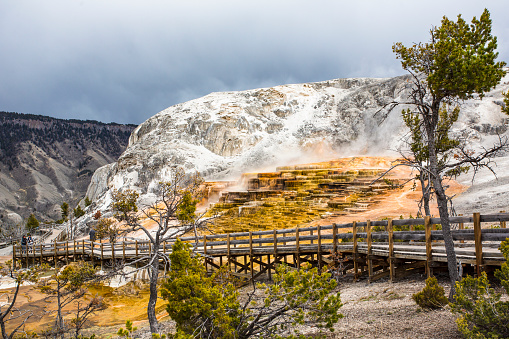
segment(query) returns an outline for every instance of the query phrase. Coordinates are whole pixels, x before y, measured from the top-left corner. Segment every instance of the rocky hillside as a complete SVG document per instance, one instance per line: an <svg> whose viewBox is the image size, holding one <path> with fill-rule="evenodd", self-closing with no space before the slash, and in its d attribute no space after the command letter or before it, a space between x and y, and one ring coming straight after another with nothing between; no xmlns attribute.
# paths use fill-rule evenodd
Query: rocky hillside
<svg viewBox="0 0 509 339"><path fill-rule="evenodd" d="M128 147L116 162L101 168L94 174L87 195L97 201L99 209L105 209L109 206L111 190L130 187L140 191L144 199L150 200L151 187L159 181L167 179L171 168L175 166L182 166L188 171L198 170L207 180L235 178L242 172L263 170L277 166L326 160L353 155L398 155L397 150L404 145L403 139L406 132L398 110L382 121L375 114L384 103L405 99L409 77L403 76L397 78L375 79L368 78L350 79L339 79L315 83L288 85L237 92L213 93L201 98L167 108L138 126L131 135ZM473 148L492 142L498 133L507 133L507 117L500 112L501 90L508 90L508 76L501 85L481 100L471 100L463 104L461 117L454 127L454 134L470 143Z"/></svg>
<svg viewBox="0 0 509 339"><path fill-rule="evenodd" d="M98 168L115 161L126 148L129 136L135 125L106 124L95 121L65 120L36 115L0 112L0 217L3 222L16 222L30 213L35 213L41 219L58 219L60 215L59 205L66 200L73 207L78 200L83 198L93 173Z"/></svg>

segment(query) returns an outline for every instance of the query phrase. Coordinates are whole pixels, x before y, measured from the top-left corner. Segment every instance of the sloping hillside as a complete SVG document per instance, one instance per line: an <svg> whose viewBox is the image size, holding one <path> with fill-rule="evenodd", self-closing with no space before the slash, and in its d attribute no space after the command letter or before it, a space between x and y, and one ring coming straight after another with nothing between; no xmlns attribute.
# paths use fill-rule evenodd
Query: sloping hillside
<svg viewBox="0 0 509 339"><path fill-rule="evenodd" d="M107 124L95 121L65 120L36 115L0 112L0 222L15 222L31 213L35 213L40 218L58 218L60 211L58 206L65 201L73 205L84 196L91 177L96 169L109 163L114 162L125 149L131 132L136 127L133 125Z"/></svg>

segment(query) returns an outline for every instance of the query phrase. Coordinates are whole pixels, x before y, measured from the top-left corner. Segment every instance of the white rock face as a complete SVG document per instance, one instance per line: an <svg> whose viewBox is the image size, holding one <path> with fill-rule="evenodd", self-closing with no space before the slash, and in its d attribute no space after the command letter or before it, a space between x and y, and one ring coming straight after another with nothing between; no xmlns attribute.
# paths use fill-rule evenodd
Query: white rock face
<svg viewBox="0 0 509 339"><path fill-rule="evenodd" d="M204 97L170 107L160 112L137 127L132 133L128 147L116 163L105 166L97 170L88 189L87 196L98 203L100 209L108 209L111 189L134 188L146 198L150 196L151 187L159 181L167 179L172 167L183 166L187 172L198 171L207 179L233 178L242 172L269 169L279 165L309 162L353 155L396 155L406 130L399 114L404 107L398 107L385 121L374 115L384 103L403 100L407 92L408 76L383 79L338 79L324 82L281 86L237 92L213 93ZM491 142L496 132L507 133L507 119L500 111L502 90L508 90L507 77L503 85L491 92L482 100L470 100L462 106L461 118L454 127L455 134L469 140L473 148Z"/></svg>

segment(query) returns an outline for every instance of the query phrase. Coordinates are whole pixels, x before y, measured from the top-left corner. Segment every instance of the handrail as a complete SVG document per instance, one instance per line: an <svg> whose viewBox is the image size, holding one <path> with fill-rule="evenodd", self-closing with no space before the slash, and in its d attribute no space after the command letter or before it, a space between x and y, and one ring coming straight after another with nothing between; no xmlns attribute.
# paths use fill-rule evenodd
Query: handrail
<svg viewBox="0 0 509 339"><path fill-rule="evenodd" d="M198 238L192 237L181 237L181 241L191 241L197 251L209 255L211 251L220 248L231 253L236 248L249 246L251 256L255 247L274 248L274 253L285 246L296 246L296 252L303 246L319 244L322 252L322 246L332 246L336 249L340 241L353 240L355 244L354 251L356 251L359 244L366 244L374 246L380 243L370 241L384 241L394 245L394 241L412 241L414 245L425 244L430 257L433 250L431 242L443 240L442 230L433 230L433 224L440 224L440 218L420 218L418 219L396 219L389 222L388 220L326 225L287 229L230 233L205 235ZM505 222L509 220L509 213L504 213L485 215L474 213L472 217L450 217L450 223L462 223L461 228L466 223L473 223L473 229L453 229L451 233L454 241L473 241L475 245L476 257L481 257L477 264L482 265L482 243L487 241L494 242L499 242L509 238L509 228L505 228ZM120 242L111 243L105 242L93 242L89 240L55 241L51 243L46 243L35 246L33 257L45 254L62 255L62 250L67 254L91 252L97 256L109 252L117 258L126 256L125 251L135 251L144 255L152 249L153 244L148 240L131 240L127 242L125 238ZM395 231L394 226L414 226L423 224L426 230ZM172 245L177 239L172 239L160 244L158 251L170 253ZM481 222L500 222L500 229L480 229ZM14 245L13 252L13 257L22 257L21 249ZM351 232L338 233L339 228ZM381 230L373 231L376 226L385 228ZM352 243L343 243L342 246L354 245ZM369 242L368 239L368 223L369 225ZM388 224L392 226L387 230Z"/></svg>

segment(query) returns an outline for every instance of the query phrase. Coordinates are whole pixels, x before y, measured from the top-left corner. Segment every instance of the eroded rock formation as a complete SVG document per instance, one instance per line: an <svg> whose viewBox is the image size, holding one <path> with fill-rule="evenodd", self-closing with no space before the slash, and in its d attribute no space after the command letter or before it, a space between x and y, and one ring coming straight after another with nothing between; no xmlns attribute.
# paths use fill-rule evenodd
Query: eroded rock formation
<svg viewBox="0 0 509 339"><path fill-rule="evenodd" d="M385 103L405 100L409 78L403 76L384 79L340 79L316 83L288 85L237 92L213 93L201 98L170 107L157 114L136 128L131 135L128 147L117 162L99 169L94 175L87 194L95 202L94 209L108 209L110 201L110 192L114 189L132 188L138 190L146 201L151 199L151 188L155 183L168 178L171 168L181 165L188 172L199 171L207 180L237 178L242 172L257 171L284 165L320 161L353 155L398 155L398 149L404 147L405 130L400 116L401 106L384 120L375 114ZM463 104L460 120L453 127L453 134L475 147L491 143L496 131L507 133L507 118L500 112L501 92L509 87L507 77L504 83L481 100L470 100Z"/></svg>

